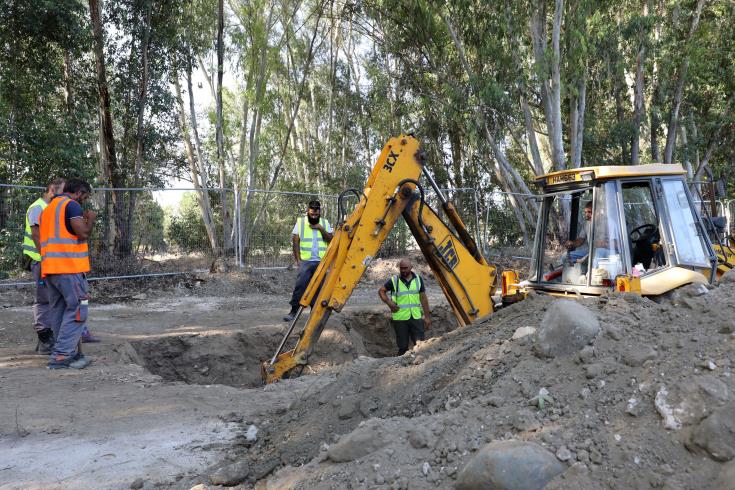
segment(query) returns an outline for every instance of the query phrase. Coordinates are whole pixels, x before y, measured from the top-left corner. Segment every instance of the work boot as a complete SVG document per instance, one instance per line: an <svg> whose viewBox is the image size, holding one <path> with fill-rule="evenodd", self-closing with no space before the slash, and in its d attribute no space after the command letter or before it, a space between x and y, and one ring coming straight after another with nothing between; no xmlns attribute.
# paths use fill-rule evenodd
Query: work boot
<svg viewBox="0 0 735 490"><path fill-rule="evenodd" d="M38 342L35 350L40 354L47 355L51 353L54 345L55 341L52 329L48 328L45 328L37 332Z"/></svg>
<svg viewBox="0 0 735 490"><path fill-rule="evenodd" d="M91 364L91 359L80 353L77 354L73 359L72 363L70 363L70 367L74 369L83 369Z"/></svg>
<svg viewBox="0 0 735 490"><path fill-rule="evenodd" d="M283 321L288 322L292 322L295 317L298 311L298 308L292 308L290 312L286 315L283 317Z"/></svg>
<svg viewBox="0 0 735 490"><path fill-rule="evenodd" d="M47 363L47 369L85 369L92 361L78 352L74 357L69 356L57 355Z"/></svg>
<svg viewBox="0 0 735 490"><path fill-rule="evenodd" d="M97 343L102 341L97 337L93 336L86 326L85 325L81 338L82 343Z"/></svg>

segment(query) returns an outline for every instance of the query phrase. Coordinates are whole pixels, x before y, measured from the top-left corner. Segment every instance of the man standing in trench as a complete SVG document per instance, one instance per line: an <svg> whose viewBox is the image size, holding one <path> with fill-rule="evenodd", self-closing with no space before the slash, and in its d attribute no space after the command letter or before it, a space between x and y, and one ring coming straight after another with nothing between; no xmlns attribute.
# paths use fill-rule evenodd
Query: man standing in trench
<svg viewBox="0 0 735 490"><path fill-rule="evenodd" d="M86 275L90 268L88 241L93 228L96 215L93 211L82 211L82 205L91 193L91 186L85 181L74 178L66 182L63 194L55 196L42 213L40 223L41 276L48 286L49 304L48 318L56 340L48 364L48 369L81 369L87 366L90 362L78 349L87 318L88 302L88 287Z"/></svg>
<svg viewBox="0 0 735 490"><path fill-rule="evenodd" d="M290 302L291 310L282 320L290 322L294 319L298 310L300 301L315 271L326 252L329 243L333 236L333 229L327 220L321 217L321 208L319 200L313 200L309 202L306 216L299 217L292 231L292 243L294 259L298 269L296 282Z"/></svg>
<svg viewBox="0 0 735 490"><path fill-rule="evenodd" d="M53 331L48 323L47 314L49 306L48 293L45 282L41 277L40 232L40 218L43 211L54 197L62 192L65 179L55 178L47 185L45 193L30 205L26 213L24 236L22 247L25 268L31 271L36 285L36 292L33 309L34 328L38 338L36 351L42 354L50 355L54 342Z"/></svg>
<svg viewBox="0 0 735 490"><path fill-rule="evenodd" d="M429 304L425 291L424 279L412 272L412 265L410 259L400 259L399 266L400 275L391 277L381 288L378 293L380 298L389 308L392 313L392 324L395 332L398 349L398 356L403 355L408 349L409 339L414 342L425 339L425 330L429 330L431 323ZM390 298L387 296L390 291Z"/></svg>

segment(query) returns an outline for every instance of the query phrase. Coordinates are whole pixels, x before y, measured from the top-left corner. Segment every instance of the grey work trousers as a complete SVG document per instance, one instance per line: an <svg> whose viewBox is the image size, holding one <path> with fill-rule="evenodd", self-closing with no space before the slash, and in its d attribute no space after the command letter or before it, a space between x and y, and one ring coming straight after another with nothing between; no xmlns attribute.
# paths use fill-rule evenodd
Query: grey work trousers
<svg viewBox="0 0 735 490"><path fill-rule="evenodd" d="M45 328L50 328L47 316L48 317L49 304L48 289L45 281L41 277L41 263L36 261L31 261L31 269L36 287L36 291L35 300L33 306L33 327L37 333Z"/></svg>
<svg viewBox="0 0 735 490"><path fill-rule="evenodd" d="M58 356L73 357L77 354L77 348L86 324L88 308L88 285L85 273L75 274L54 274L45 276L49 294L49 309L48 318L56 340L51 357L52 359Z"/></svg>

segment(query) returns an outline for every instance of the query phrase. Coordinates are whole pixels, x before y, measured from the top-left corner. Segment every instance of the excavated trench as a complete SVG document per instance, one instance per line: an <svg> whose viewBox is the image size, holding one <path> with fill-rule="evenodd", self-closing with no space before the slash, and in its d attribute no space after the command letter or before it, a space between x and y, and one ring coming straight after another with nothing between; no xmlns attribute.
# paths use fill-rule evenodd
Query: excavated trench
<svg viewBox="0 0 735 490"><path fill-rule="evenodd" d="M273 354L281 340L285 327L273 327L254 330L221 331L151 338L131 342L134 360L152 373L161 376L164 380L192 384L221 384L242 388L257 387L261 385L260 364ZM321 337L310 359L310 368L304 371L305 374L317 372L322 368L347 363L359 356L384 357L396 355L395 335L385 312L379 309L352 310L333 317ZM440 335L453 328L454 323L446 309L436 308L433 315L433 328L428 332L430 336ZM286 349L292 347L296 340L295 334Z"/></svg>

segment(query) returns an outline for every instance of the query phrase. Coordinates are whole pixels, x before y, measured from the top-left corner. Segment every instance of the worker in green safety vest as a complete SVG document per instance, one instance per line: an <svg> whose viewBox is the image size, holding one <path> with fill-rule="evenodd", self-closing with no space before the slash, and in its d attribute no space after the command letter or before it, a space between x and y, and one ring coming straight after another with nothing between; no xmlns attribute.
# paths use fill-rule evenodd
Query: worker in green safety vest
<svg viewBox="0 0 735 490"><path fill-rule="evenodd" d="M41 354L50 354L54 341L52 330L48 324L47 317L49 306L48 292L45 282L41 277L40 232L40 219L42 212L54 197L62 192L65 181L60 178L55 178L47 185L45 193L30 205L26 212L25 225L22 247L24 268L32 272L36 289L36 293L33 308L33 326L39 339L35 350Z"/></svg>
<svg viewBox="0 0 735 490"><path fill-rule="evenodd" d="M415 344L418 340L425 340L425 331L429 330L431 324L430 309L423 279L419 275L412 273L412 265L410 259L402 259L399 263L399 275L393 276L381 287L378 293L380 298L389 308L392 314L392 324L395 332L398 349L398 356L403 355L408 349L410 339Z"/></svg>
<svg viewBox="0 0 735 490"><path fill-rule="evenodd" d="M333 230L330 224L326 219L321 217L321 203L317 200L311 200L308 206L307 214L298 218L292 232L292 243L294 260L298 270L297 278L290 303L291 309L289 313L283 317L283 321L292 321L295 317L299 307L299 303L309 283L321 260L326 253L328 245L333 236Z"/></svg>

